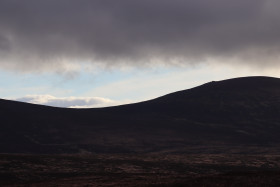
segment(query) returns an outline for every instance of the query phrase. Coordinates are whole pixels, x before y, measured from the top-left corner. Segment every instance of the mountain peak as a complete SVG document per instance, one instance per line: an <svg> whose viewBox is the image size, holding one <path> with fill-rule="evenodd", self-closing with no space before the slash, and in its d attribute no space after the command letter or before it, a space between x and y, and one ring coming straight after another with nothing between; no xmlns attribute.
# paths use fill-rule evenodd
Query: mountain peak
<svg viewBox="0 0 280 187"><path fill-rule="evenodd" d="M236 92L234 93L240 92L238 93L248 92L248 91L253 93L250 94L257 94L257 92L263 91L268 92L272 92L276 93L280 92L280 78L269 77L261 76L249 76L251 77L246 77L234 78L225 80L217 81L212 81L196 87L190 89L184 90L169 94L162 97L181 97L185 95L190 95L197 94L197 96L201 95L214 94L218 94Z"/></svg>

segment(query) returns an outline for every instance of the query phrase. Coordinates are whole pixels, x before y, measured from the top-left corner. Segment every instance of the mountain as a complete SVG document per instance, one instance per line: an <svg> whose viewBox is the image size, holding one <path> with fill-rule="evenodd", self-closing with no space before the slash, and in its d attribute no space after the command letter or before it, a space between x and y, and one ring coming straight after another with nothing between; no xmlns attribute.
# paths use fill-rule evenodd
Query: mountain
<svg viewBox="0 0 280 187"><path fill-rule="evenodd" d="M0 100L0 110L1 116L0 129L0 153L84 153L88 152L95 153L137 153L166 152L214 152L234 150L238 147L238 152L246 152L255 146L256 150L261 147L272 150L280 144L280 79L269 77L245 77L219 81L213 81L194 88L173 93L151 100L139 103L112 107L93 109L71 109L51 107L6 100Z"/></svg>

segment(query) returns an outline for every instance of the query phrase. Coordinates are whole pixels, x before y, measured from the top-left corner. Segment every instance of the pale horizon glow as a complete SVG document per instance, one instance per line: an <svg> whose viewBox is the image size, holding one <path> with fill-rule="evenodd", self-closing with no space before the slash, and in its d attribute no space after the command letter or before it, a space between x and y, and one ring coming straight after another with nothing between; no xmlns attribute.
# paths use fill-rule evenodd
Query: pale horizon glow
<svg viewBox="0 0 280 187"><path fill-rule="evenodd" d="M251 76L271 76L276 77L280 74L278 70L264 69L253 70L247 67L234 69L229 66L215 66L205 65L195 67L185 67L167 68L163 67L156 69L137 69L139 68L120 70L111 70L104 74L103 70L92 74L89 72L81 72L74 77L70 78L57 74L50 76L52 79L43 83L40 78L43 75L36 75L24 77L24 75L18 75L18 79L13 80L14 82L18 81L23 87L12 87L4 90L0 89L0 95L7 95L1 98L20 101L36 104L40 104L50 106L72 108L96 108L121 105L126 104L135 103L152 99L174 92L192 88L211 81L216 81L238 77ZM37 84L41 86L30 88L26 88L25 83L27 84L32 80L33 85ZM17 89L16 95L13 90ZM38 77L38 83L36 80Z"/></svg>

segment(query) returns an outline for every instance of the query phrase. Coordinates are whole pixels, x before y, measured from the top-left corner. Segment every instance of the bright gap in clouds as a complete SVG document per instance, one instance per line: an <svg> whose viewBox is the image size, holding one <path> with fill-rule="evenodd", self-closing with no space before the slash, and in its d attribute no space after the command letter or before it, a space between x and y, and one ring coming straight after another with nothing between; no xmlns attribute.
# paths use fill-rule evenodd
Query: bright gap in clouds
<svg viewBox="0 0 280 187"><path fill-rule="evenodd" d="M6 89L0 89L0 94L2 98L10 99L20 101L51 106L71 108L92 108L112 106L138 102L151 99L170 93L177 91L191 88L214 80L216 81L236 77L261 75L278 77L279 73L277 70L266 69L268 70L258 69L252 70L246 67L234 69L230 66L224 66L202 65L193 67L161 67L149 69L142 68L140 69L117 69L94 71L88 71L84 70L78 73L77 76L71 78L63 76L59 74L19 74L1 73L0 77L2 86L5 82L4 80L9 80L9 84L6 84Z"/></svg>

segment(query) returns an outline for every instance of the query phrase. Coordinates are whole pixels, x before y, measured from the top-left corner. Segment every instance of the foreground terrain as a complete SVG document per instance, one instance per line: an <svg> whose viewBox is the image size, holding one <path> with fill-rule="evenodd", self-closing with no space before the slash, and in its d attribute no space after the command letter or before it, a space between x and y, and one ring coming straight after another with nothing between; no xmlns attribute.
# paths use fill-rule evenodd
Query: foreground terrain
<svg viewBox="0 0 280 187"><path fill-rule="evenodd" d="M251 155L229 154L151 154L147 155L119 154L114 154L106 155L102 154L76 155L16 155L2 154L0 157L0 186L100 186L241 186L280 186L280 155Z"/></svg>

